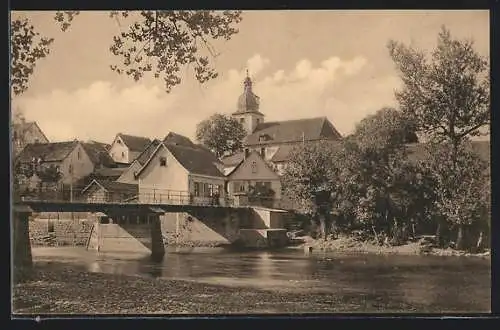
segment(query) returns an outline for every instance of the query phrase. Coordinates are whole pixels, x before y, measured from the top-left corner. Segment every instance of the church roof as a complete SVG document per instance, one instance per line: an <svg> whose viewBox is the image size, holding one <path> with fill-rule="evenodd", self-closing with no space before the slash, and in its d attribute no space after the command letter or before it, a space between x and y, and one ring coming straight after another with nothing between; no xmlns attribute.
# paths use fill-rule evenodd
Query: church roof
<svg viewBox="0 0 500 330"><path fill-rule="evenodd" d="M311 141L325 139L333 139L335 140L343 138L340 134L326 117L320 117L314 118L262 123L258 125L253 133L247 136L244 142L245 146L250 146L266 144L290 143L306 141Z"/></svg>
<svg viewBox="0 0 500 330"><path fill-rule="evenodd" d="M252 83L247 71L247 76L244 82L244 89L243 93L239 96L237 106L237 111L233 114L256 113L262 115L259 111L260 101L259 97L253 93L252 88Z"/></svg>

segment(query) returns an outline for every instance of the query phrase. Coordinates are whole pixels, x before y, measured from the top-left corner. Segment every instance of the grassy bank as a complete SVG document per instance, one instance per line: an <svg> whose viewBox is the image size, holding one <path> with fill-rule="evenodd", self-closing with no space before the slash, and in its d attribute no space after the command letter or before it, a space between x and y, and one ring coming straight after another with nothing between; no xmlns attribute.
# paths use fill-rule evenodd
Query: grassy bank
<svg viewBox="0 0 500 330"><path fill-rule="evenodd" d="M455 250L450 248L444 249L430 246L422 241L409 242L409 243L396 246L383 245L379 245L369 241L363 241L350 236L341 235L336 239L330 239L326 240L318 239L313 239L308 236L298 238L297 241L301 243L296 245L295 248L307 249L308 247L312 247L312 252L317 251L331 252L348 253L360 253L383 254L414 255L427 255L450 256L463 256L490 257L490 250L480 253L471 253L464 251Z"/></svg>
<svg viewBox="0 0 500 330"><path fill-rule="evenodd" d="M262 313L322 313L345 312L429 312L433 309L427 305L410 304L398 298L386 299L375 294L363 294L349 291L332 293L320 292L294 292L214 285L210 285L185 281L96 273L79 272L63 266L56 267L36 264L30 281L15 285L13 292L13 309L15 314L79 314L83 313L98 314L138 314L221 314Z"/></svg>

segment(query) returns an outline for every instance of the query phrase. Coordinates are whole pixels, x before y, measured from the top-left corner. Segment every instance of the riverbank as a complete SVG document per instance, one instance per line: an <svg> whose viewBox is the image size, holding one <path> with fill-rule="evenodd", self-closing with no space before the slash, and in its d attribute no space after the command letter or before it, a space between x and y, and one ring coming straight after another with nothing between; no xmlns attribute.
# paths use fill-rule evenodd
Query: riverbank
<svg viewBox="0 0 500 330"><path fill-rule="evenodd" d="M393 254L402 255L424 255L447 256L468 256L490 258L490 250L487 250L482 253L471 253L464 251L455 250L450 248L445 249L433 247L421 240L397 246L392 246L378 245L368 241L362 241L350 236L339 235L337 239L322 240L320 239L316 240L308 236L301 237L296 239L297 244L291 248L302 249L307 251L312 248L311 253L318 252L334 252L352 254L360 253L371 254L385 254L389 255Z"/></svg>
<svg viewBox="0 0 500 330"><path fill-rule="evenodd" d="M99 273L80 271L71 266L54 263L47 264L37 262L28 282L15 285L13 291L13 314L134 314L245 314L268 313L316 313L369 312L432 312L436 307L416 302L410 303L400 298L371 294L364 294L351 290L339 292L320 292L314 291L298 292L275 289L262 289L224 285L206 284L190 281Z"/></svg>

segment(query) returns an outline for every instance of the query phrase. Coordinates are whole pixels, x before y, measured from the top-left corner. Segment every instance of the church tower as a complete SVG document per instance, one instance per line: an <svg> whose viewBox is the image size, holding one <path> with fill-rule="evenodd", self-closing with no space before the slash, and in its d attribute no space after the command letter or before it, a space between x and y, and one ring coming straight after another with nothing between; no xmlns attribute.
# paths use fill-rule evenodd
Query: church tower
<svg viewBox="0 0 500 330"><path fill-rule="evenodd" d="M249 76L247 71L247 76L244 81L244 89L243 93L239 96L237 106L237 111L232 114L232 117L239 121L243 126L247 132L248 135L254 132L255 128L264 121L264 115L259 110L260 100L258 96L253 93L252 88L252 81Z"/></svg>

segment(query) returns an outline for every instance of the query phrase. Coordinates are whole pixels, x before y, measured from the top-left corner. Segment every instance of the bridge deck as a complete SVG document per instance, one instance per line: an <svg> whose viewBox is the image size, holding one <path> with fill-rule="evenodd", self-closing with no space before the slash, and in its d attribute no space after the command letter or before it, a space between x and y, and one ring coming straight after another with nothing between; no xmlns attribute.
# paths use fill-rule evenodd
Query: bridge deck
<svg viewBox="0 0 500 330"><path fill-rule="evenodd" d="M107 212L111 211L116 212L146 212L154 208L159 208L167 212L180 212L199 209L214 208L228 208L243 209L255 206L261 206L284 209L280 200L265 198L251 201L242 206L232 198L215 196L193 196L186 192L162 190L156 190L149 192L141 192L138 194L130 194L130 192L107 192L96 195L72 195L68 196L62 191L52 189L46 190L33 191L20 195L15 201L15 205L25 205L30 207L36 212Z"/></svg>

